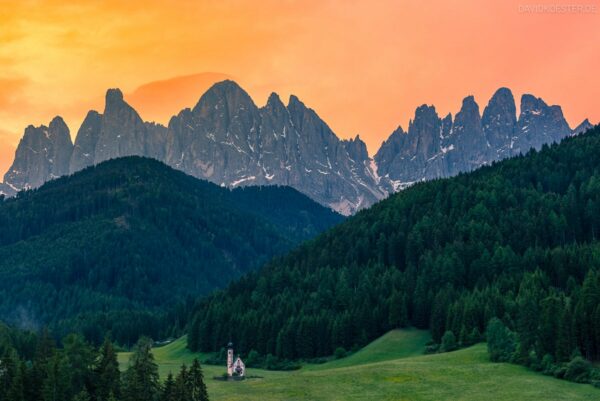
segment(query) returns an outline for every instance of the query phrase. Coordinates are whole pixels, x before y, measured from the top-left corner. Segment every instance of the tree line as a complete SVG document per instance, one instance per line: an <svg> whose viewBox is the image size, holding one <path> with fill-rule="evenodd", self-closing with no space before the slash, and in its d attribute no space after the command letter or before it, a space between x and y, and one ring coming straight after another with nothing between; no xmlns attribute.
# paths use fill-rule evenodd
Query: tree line
<svg viewBox="0 0 600 401"><path fill-rule="evenodd" d="M244 276L225 289L197 302L188 331L188 345L192 350L218 351L224 339L232 339L240 350L289 360L330 355L338 348L353 349L364 345L393 328L412 326L430 329L438 348L445 334L448 341L454 336L457 345L467 345L482 340L486 335L490 321L499 322L513 334L514 350L510 359L537 369L544 363L561 369L576 357L591 361L600 361L600 242L596 239L600 233L600 128L587 133L518 157L451 178L420 183L373 206L282 257L275 258L259 271Z"/></svg>
<svg viewBox="0 0 600 401"><path fill-rule="evenodd" d="M159 379L158 368L151 350L153 342L147 338L141 338L134 349L126 371L120 372L115 346L107 338L99 348L94 348L79 334L68 335L61 342L61 347L57 347L49 332L45 330L38 334L18 332L1 325L0 330L0 400L7 401L208 401L208 395L204 381L203 371L197 358L188 369L184 364L176 376L170 373L163 384Z"/></svg>

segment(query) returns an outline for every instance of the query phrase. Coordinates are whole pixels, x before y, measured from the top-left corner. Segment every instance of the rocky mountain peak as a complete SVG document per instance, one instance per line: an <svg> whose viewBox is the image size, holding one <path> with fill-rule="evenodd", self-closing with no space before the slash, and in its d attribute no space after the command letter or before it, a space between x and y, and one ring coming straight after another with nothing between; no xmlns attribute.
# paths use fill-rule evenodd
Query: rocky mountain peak
<svg viewBox="0 0 600 401"><path fill-rule="evenodd" d="M464 114L469 113L471 113L479 115L479 107L475 100L474 96L472 95L468 95L470 96L465 97L462 102L462 106L460 112Z"/></svg>
<svg viewBox="0 0 600 401"><path fill-rule="evenodd" d="M593 128L593 124L591 124L587 118L585 120L580 123L577 127L573 129L572 133L573 135L577 135L585 132L589 129Z"/></svg>
<svg viewBox="0 0 600 401"><path fill-rule="evenodd" d="M73 150L71 157L69 170L71 174L86 167L94 164L95 151L96 145L100 135L102 119L102 115L94 110L90 110L87 114L77 133Z"/></svg>
<svg viewBox="0 0 600 401"><path fill-rule="evenodd" d="M516 115L516 106L512 92L507 88L500 88L494 94L484 110L481 121L486 139L491 149L491 156L493 160L499 159L510 155L511 151L510 144L514 137L517 122Z"/></svg>
<svg viewBox="0 0 600 401"><path fill-rule="evenodd" d="M23 136L18 145L13 163L4 177L4 186L14 191L38 187L49 180L69 173L69 162L73 145L71 141L69 129L61 117L57 116L50 122L49 126L41 125L37 127L30 125L26 128Z"/></svg>
<svg viewBox="0 0 600 401"><path fill-rule="evenodd" d="M55 116L51 121L49 125L49 130L55 132L64 132L68 133L69 131L68 127L61 116Z"/></svg>
<svg viewBox="0 0 600 401"><path fill-rule="evenodd" d="M225 113L232 115L239 111L246 110L250 108L257 108L250 97L236 82L229 80L225 80L214 84L204 93L194 108L193 112L202 116L211 118L216 117L220 114Z"/></svg>
<svg viewBox="0 0 600 401"><path fill-rule="evenodd" d="M78 131L74 148L71 143L68 128L59 116L47 126L28 126L16 153L15 161L0 188L0 192L9 194L24 188L34 187L53 177L75 171L111 158L133 155L152 157L194 176L228 187L251 185L287 185L295 188L319 202L345 214L350 214L383 198L391 191L395 191L422 180L449 176L478 167L489 162L558 140L591 126L587 120L571 132L559 106L549 106L541 99L528 94L522 97L521 113L517 121L513 95L508 88L498 88L480 116L479 106L472 95L464 98L459 112L454 117L449 112L442 120L433 106L425 104L417 107L406 132L399 126L382 144L373 159L369 158L366 146L360 136L347 140L340 140L318 114L292 94L286 106L276 93L271 93L264 107L258 108L246 91L233 81L226 80L215 84L201 97L193 109L186 108L170 119L168 128L158 124L144 122L136 111L128 105L119 89L107 90L104 114L90 110Z"/></svg>
<svg viewBox="0 0 600 401"><path fill-rule="evenodd" d="M368 151L365 142L361 139L358 133L355 138L342 141L346 150L353 161L362 162L369 160Z"/></svg>
<svg viewBox="0 0 600 401"><path fill-rule="evenodd" d="M294 95L290 95L287 107L291 114L292 113L301 113L307 110L307 108L303 102L296 96Z"/></svg>
<svg viewBox="0 0 600 401"><path fill-rule="evenodd" d="M282 114L288 112L286 107L277 93L273 92L270 95L266 104L263 109L269 113Z"/></svg>
<svg viewBox="0 0 600 401"><path fill-rule="evenodd" d="M540 113L549 106L540 98L538 98L530 94L523 94L521 98L521 115L529 113Z"/></svg>
<svg viewBox="0 0 600 401"><path fill-rule="evenodd" d="M119 104L124 101L124 99L123 94L121 90L117 88L112 88L107 90L105 97L105 103L107 107L111 105L114 105Z"/></svg>
<svg viewBox="0 0 600 401"><path fill-rule="evenodd" d="M273 106L276 105L283 105L283 101L282 103L280 96L275 92L272 92L269 96L267 101L267 105Z"/></svg>
<svg viewBox="0 0 600 401"><path fill-rule="evenodd" d="M527 152L530 148L540 149L543 144L548 144L559 141L572 132L564 117L560 106L549 106L541 99L529 94L524 94L521 99L521 111L517 125L516 140L514 146L514 151L523 153Z"/></svg>

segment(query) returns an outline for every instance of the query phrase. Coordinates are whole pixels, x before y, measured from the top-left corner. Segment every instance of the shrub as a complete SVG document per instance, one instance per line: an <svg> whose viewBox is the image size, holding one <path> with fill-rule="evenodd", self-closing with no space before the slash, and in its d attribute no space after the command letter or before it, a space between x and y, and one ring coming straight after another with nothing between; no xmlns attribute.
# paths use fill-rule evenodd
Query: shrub
<svg viewBox="0 0 600 401"><path fill-rule="evenodd" d="M553 376L560 379L563 379L565 375L566 369L566 367L564 366L558 366L554 369Z"/></svg>
<svg viewBox="0 0 600 401"><path fill-rule="evenodd" d="M542 358L541 365L541 369L543 374L548 375L553 375L555 370L554 359L554 358L551 354L547 354Z"/></svg>
<svg viewBox="0 0 600 401"><path fill-rule="evenodd" d="M500 319L496 318L492 318L488 324L486 332L488 351L490 358L493 362L510 362L516 349L516 338L514 333L504 325Z"/></svg>
<svg viewBox="0 0 600 401"><path fill-rule="evenodd" d="M256 367L261 363L261 359L259 353L255 350L251 350L247 356L246 361L246 366L251 367Z"/></svg>
<svg viewBox="0 0 600 401"><path fill-rule="evenodd" d="M340 359L345 357L347 353L347 352L344 347L339 347L335 349L334 354L335 359Z"/></svg>
<svg viewBox="0 0 600 401"><path fill-rule="evenodd" d="M566 379L574 382L583 383L589 382L592 366L590 362L579 356L575 356L567 365L564 377Z"/></svg>
<svg viewBox="0 0 600 401"><path fill-rule="evenodd" d="M453 332L451 331L446 331L443 336L442 338L442 342L440 348L440 352L449 352L454 350L457 349L457 343L456 338Z"/></svg>

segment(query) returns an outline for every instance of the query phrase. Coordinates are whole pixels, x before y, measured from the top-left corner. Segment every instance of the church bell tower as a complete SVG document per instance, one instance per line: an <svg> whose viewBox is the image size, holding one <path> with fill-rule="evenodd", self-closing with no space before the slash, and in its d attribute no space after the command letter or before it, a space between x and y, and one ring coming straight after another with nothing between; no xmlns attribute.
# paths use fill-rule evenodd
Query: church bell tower
<svg viewBox="0 0 600 401"><path fill-rule="evenodd" d="M230 378L233 374L233 343L231 342L230 341L227 347L227 373Z"/></svg>

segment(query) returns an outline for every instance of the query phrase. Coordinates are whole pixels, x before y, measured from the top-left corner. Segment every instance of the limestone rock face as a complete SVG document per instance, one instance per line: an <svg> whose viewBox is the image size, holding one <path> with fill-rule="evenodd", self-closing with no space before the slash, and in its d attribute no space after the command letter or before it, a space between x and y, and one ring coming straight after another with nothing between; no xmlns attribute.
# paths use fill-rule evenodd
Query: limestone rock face
<svg viewBox="0 0 600 401"><path fill-rule="evenodd" d="M557 142L569 135L581 132L591 126L588 121L572 131L565 120L560 106L548 106L543 100L530 95L523 95L521 102L521 113L517 120L514 97L508 88L500 88L495 93L480 116L479 108L473 97L469 96L464 99L461 109L456 115L453 122L451 114L440 120L432 106L422 106L417 109L406 134L400 127L384 142L374 158L383 183L387 182L396 190L401 189L417 181L445 177L468 171L497 160L527 152L532 148L540 149L543 144Z"/></svg>
<svg viewBox="0 0 600 401"><path fill-rule="evenodd" d="M167 127L144 121L134 109L126 103L120 90L108 89L103 114L91 110L83 122L72 146L68 128L58 116L47 126L28 126L16 152L15 160L0 187L0 194L11 196L21 189L37 187L49 179L74 172L112 158L133 155L155 158L189 174L228 187L255 185L286 185L301 191L320 203L347 215L369 206L381 199L416 182L455 175L507 157L519 154L585 131L592 126L587 119L572 131L565 120L560 106L549 106L541 99L527 94L522 96L520 114L517 119L514 97L509 88L501 88L496 91L481 114L473 95L464 98L460 111L453 117L451 113L441 118L433 105L423 105L417 108L406 132L399 126L383 143L373 158L369 157L366 146L359 136L341 141L316 112L292 95L286 105L277 94L272 93L265 106L259 108L245 91L233 81L227 80L214 85L202 96L194 107L185 109L172 117Z"/></svg>
<svg viewBox="0 0 600 401"><path fill-rule="evenodd" d="M3 193L38 187L49 180L69 173L69 162L73 146L68 128L61 117L55 117L48 126L42 125L38 127L28 126L25 130L24 135L17 148L14 161L4 178Z"/></svg>
<svg viewBox="0 0 600 401"><path fill-rule="evenodd" d="M93 110L89 111L80 128L76 137L73 152L71 156L69 172L73 173L86 167L94 164L96 145L100 136L102 121L102 115Z"/></svg>
<svg viewBox="0 0 600 401"><path fill-rule="evenodd" d="M74 172L91 165L97 164L103 161L115 158L134 155L151 157L160 160L164 160L165 150L166 128L160 125L144 122L136 111L124 101L122 92L118 89L109 89L106 94L106 99L104 113L100 114L94 111L89 112L77 135L75 143L75 150L71 158L70 172Z"/></svg>
<svg viewBox="0 0 600 401"><path fill-rule="evenodd" d="M495 160L511 156L513 152L512 145L516 139L515 135L517 123L515 102L512 92L507 88L500 88L495 93L484 110L481 122L486 139L490 149L489 159Z"/></svg>
<svg viewBox="0 0 600 401"><path fill-rule="evenodd" d="M485 163L489 160L489 148L485 138L479 112L479 108L473 96L468 96L463 101L461 109L456 115L452 128L451 134L447 139L446 153L448 162L448 171L452 174L463 171L469 171L478 167Z"/></svg>
<svg viewBox="0 0 600 401"><path fill-rule="evenodd" d="M416 109L414 118L410 121L408 130L406 134L401 127L394 131L388 140L383 143L375 158L379 175L391 180L391 186L395 191L418 181L447 175L447 164L444 158L446 150L445 145L452 123L452 117L449 115L442 120L438 115L434 106L422 105Z"/></svg>
<svg viewBox="0 0 600 401"><path fill-rule="evenodd" d="M387 193L379 188L371 168L365 145L359 138L346 142L340 140L312 109L307 108L297 97L291 96L287 106L282 102L277 94L271 94L266 105L259 109L246 92L232 81L225 81L215 85L204 94L194 108L184 110L170 120L167 138L166 163L190 174L225 186L234 187L242 185L287 185L295 188L323 204L327 205L344 214L349 214L384 197Z"/></svg>
<svg viewBox="0 0 600 401"><path fill-rule="evenodd" d="M543 144L550 144L554 142L558 142L572 132L563 115L561 107L556 105L548 106L541 98L537 98L532 95L526 94L521 97L521 110L517 126L516 140L513 149L514 153L525 153L532 148L539 150Z"/></svg>
<svg viewBox="0 0 600 401"><path fill-rule="evenodd" d="M589 129L593 128L595 126L594 125L590 123L588 119L587 118L575 128L572 131L572 135L577 135L583 133L584 133Z"/></svg>

